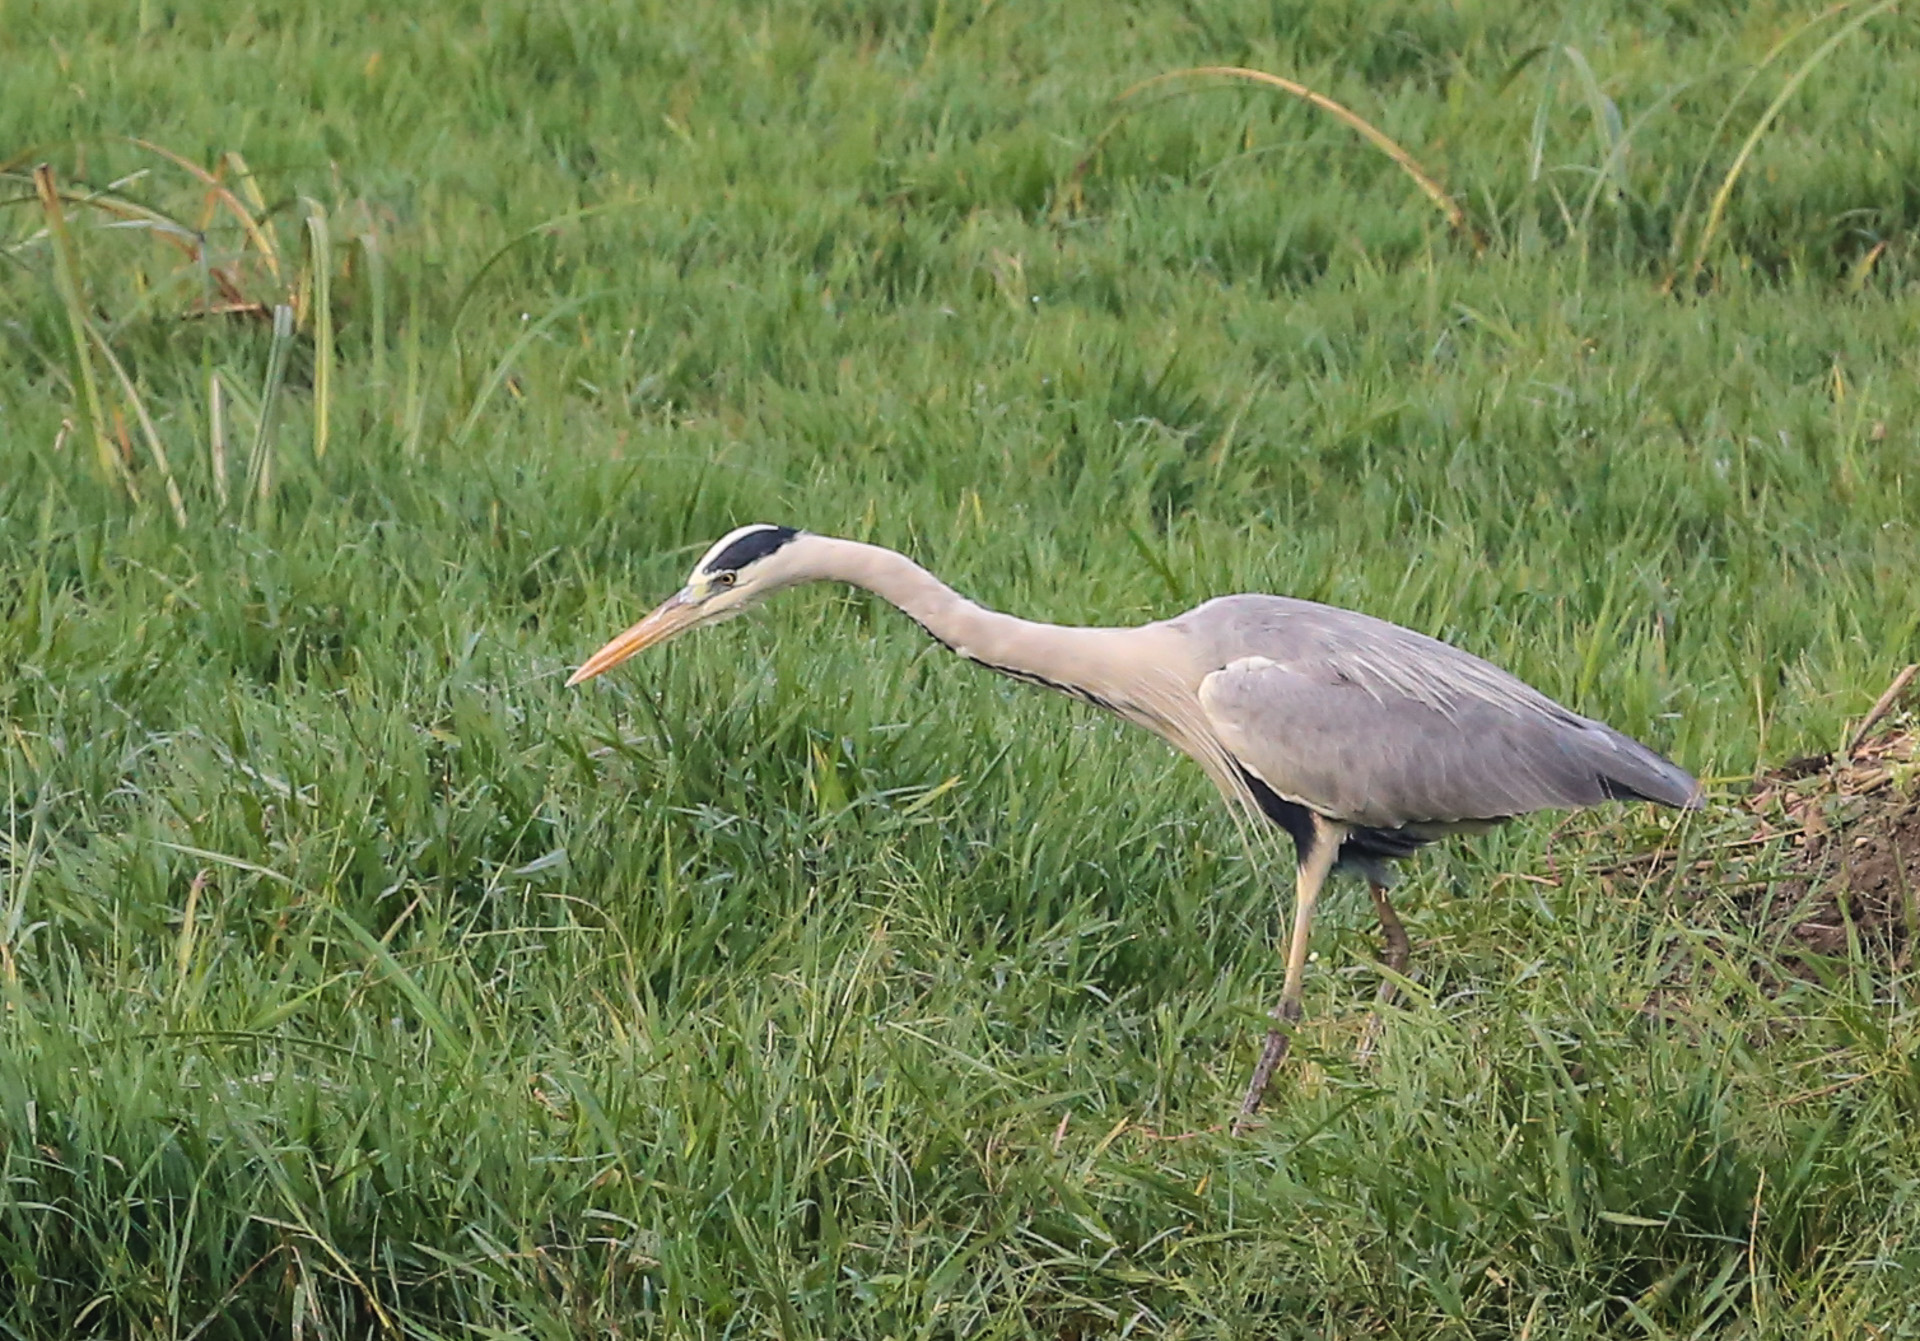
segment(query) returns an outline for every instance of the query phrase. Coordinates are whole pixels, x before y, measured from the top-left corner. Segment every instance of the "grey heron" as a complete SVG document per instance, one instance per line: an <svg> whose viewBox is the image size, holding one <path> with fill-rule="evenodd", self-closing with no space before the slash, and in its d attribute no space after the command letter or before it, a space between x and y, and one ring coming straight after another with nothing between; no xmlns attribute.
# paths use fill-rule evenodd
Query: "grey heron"
<svg viewBox="0 0 1920 1341"><path fill-rule="evenodd" d="M1524 813L1628 799L1697 808L1701 789L1690 773L1603 723L1577 715L1507 672L1451 645L1372 616L1301 599L1259 594L1218 597L1176 617L1135 627L1074 627L1035 622L989 610L963 597L909 558L885 547L759 523L731 531L705 552L681 590L593 654L566 683L576 685L681 632L739 615L774 591L823 579L861 587L894 605L951 652L1005 675L1060 691L1153 731L1199 764L1233 808L1287 832L1296 852L1296 894L1282 992L1235 1128L1252 1116L1299 1020L1312 917L1323 885L1337 864L1355 868L1367 879L1383 930L1386 1000L1409 955L1408 939L1388 897L1392 863L1451 833L1483 830Z"/></svg>

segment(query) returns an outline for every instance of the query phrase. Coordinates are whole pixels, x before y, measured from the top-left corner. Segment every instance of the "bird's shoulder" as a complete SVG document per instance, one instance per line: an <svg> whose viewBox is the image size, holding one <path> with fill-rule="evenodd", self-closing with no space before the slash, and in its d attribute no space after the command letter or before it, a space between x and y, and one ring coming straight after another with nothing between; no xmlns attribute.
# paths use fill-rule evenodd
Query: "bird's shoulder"
<svg viewBox="0 0 1920 1341"><path fill-rule="evenodd" d="M1222 655L1257 647L1285 653L1336 652L1347 647L1394 644L1425 645L1447 650L1448 645L1405 627L1363 612L1295 597L1248 593L1215 597L1170 621L1193 637L1219 648Z"/></svg>
<svg viewBox="0 0 1920 1341"><path fill-rule="evenodd" d="M1513 675L1463 649L1376 616L1293 597L1244 593L1210 600L1170 623L1180 627L1206 670L1214 696L1231 699L1247 694L1346 692L1379 708L1405 701L1449 713L1468 701L1500 705L1512 711L1573 719L1574 715Z"/></svg>

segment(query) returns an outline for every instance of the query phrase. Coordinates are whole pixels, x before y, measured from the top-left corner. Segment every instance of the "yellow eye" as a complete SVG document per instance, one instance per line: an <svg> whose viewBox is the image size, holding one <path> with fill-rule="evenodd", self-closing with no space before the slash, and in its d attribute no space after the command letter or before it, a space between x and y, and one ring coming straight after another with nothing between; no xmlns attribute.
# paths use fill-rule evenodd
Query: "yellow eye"
<svg viewBox="0 0 1920 1341"><path fill-rule="evenodd" d="M715 586L725 588L734 586L737 581L737 573L733 571L723 571L714 575L712 581Z"/></svg>

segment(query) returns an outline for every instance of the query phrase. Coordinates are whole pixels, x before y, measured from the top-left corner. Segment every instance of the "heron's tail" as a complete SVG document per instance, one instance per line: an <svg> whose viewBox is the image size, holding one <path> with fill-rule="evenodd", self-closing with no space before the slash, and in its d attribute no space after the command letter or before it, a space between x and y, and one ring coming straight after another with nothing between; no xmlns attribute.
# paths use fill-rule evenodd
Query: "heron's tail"
<svg viewBox="0 0 1920 1341"><path fill-rule="evenodd" d="M1680 809L1699 809L1703 805L1701 784L1688 771L1629 737L1610 731L1614 739L1614 758L1608 760L1599 775L1599 785L1607 799L1645 801Z"/></svg>

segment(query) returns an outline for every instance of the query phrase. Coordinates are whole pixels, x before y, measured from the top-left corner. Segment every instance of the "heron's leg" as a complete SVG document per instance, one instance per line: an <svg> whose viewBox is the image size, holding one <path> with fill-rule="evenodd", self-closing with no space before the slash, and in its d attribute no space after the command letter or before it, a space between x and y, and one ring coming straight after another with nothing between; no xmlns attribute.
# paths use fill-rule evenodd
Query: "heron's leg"
<svg viewBox="0 0 1920 1341"><path fill-rule="evenodd" d="M1391 1002L1396 992L1395 976L1403 976L1410 956L1410 941L1401 922L1391 904L1386 886L1370 881L1372 897L1382 929L1383 949L1382 963L1390 975L1382 981L1377 993L1375 1010L1368 1020L1356 1052L1356 1061L1364 1063L1369 1060L1377 1044L1383 1025L1379 1010Z"/></svg>
<svg viewBox="0 0 1920 1341"><path fill-rule="evenodd" d="M1288 1052L1292 1026L1301 1017L1304 976L1311 924L1316 901L1333 866L1346 833L1346 827L1316 816L1314 841L1298 860L1293 928L1281 1000L1273 1012L1274 1025L1268 1031L1261 1056L1248 1086L1233 1132L1239 1134L1257 1110L1272 1074Z"/></svg>

